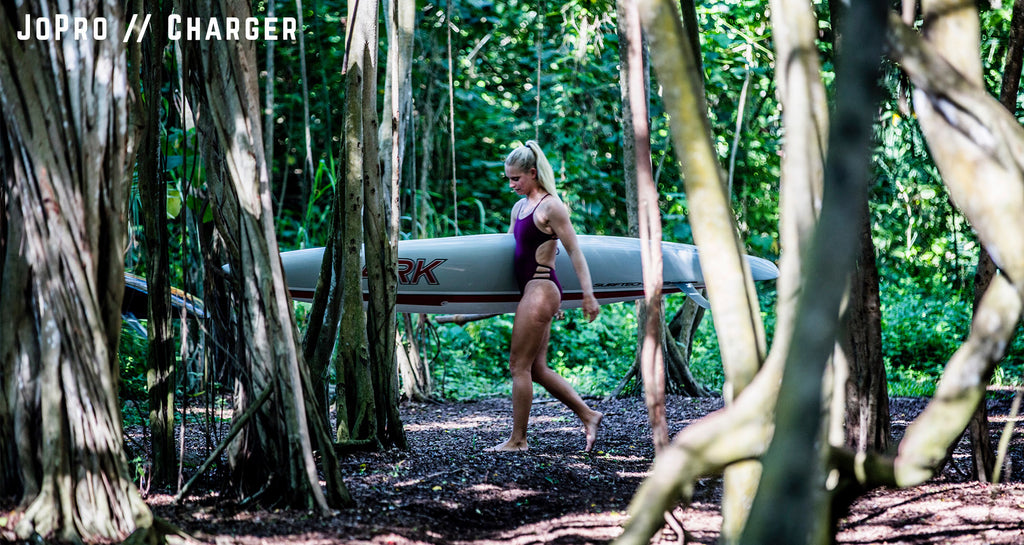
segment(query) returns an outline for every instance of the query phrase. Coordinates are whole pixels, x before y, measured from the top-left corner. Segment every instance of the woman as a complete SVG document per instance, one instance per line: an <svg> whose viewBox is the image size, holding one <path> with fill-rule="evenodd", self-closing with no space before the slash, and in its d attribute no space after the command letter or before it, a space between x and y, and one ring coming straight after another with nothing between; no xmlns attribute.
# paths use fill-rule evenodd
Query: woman
<svg viewBox="0 0 1024 545"><path fill-rule="evenodd" d="M546 359L552 321L560 306L562 290L554 271L557 240L561 241L571 260L583 291L583 313L592 322L599 312L587 263L579 247L567 210L556 194L552 167L535 141L529 141L510 153L505 161L505 174L512 189L523 198L514 205L511 215L510 231L516 238L514 266L521 293L514 320L510 350L510 370L512 382L513 429L509 440L487 450L498 451L524 451L528 449L526 434L533 396L533 382L538 383L575 413L584 424L587 453L592 449L603 414L591 409L565 379L548 367Z"/></svg>

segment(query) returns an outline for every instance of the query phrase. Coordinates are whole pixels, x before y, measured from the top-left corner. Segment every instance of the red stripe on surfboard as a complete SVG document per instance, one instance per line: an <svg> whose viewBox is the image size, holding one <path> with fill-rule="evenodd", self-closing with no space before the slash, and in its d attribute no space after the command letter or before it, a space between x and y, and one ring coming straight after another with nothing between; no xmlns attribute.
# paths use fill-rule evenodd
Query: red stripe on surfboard
<svg viewBox="0 0 1024 545"><path fill-rule="evenodd" d="M420 305L427 306L442 306L442 303L493 303L516 302L520 299L519 293L509 294L483 295L479 294L464 295L454 294L398 294L396 298L398 304ZM311 299L315 296L313 290L293 288L289 290L294 299ZM364 292L363 299L367 300L369 296Z"/></svg>
<svg viewBox="0 0 1024 545"><path fill-rule="evenodd" d="M398 294L396 298L398 304L429 306L436 306L441 307L445 303L497 303L518 302L520 298L519 293L513 294ZM596 293L597 299L642 298L644 294L643 290L616 290L614 291L600 291ZM315 296L313 290L293 288L289 290L292 297L296 299L311 299ZM582 292L564 292L562 300L581 300L583 296ZM674 286L664 286L662 290L664 294L679 293L680 289ZM368 299L368 294L364 294L364 300Z"/></svg>

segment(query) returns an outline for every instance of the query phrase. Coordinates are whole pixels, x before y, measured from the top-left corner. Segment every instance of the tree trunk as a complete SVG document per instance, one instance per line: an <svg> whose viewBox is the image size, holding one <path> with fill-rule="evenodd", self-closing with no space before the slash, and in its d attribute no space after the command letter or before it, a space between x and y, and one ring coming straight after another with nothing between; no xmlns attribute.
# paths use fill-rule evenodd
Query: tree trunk
<svg viewBox="0 0 1024 545"><path fill-rule="evenodd" d="M364 101L362 105L364 166L364 224L365 236L364 249L369 297L367 313L367 335L374 396L376 436L383 447L407 447L398 407L398 378L395 340L397 335L395 301L397 289L397 232L393 228L393 211L390 182L382 179L378 158L376 103L376 55L367 55L362 77Z"/></svg>
<svg viewBox="0 0 1024 545"><path fill-rule="evenodd" d="M868 452L885 452L889 445L890 423L886 373L882 356L881 317L879 290L879 280L871 229L870 219L865 209L862 214L862 225L860 239L860 254L851 280L846 319L845 344L845 359L848 364L849 376L844 384L836 384L837 389L844 388L845 414L835 422L845 430L844 445L859 453Z"/></svg>
<svg viewBox="0 0 1024 545"><path fill-rule="evenodd" d="M639 226L637 196L637 161L635 149L634 118L632 107L633 100L629 83L632 71L637 70L643 72L645 82L642 100L646 110L648 99L648 63L647 49L642 28L636 29L630 24L638 15L636 11L636 0L617 0L617 29L619 41L619 83L622 106L622 143L625 197L627 213L628 234L632 237L639 237ZM644 336L641 331L638 341ZM638 319L638 324L644 323ZM639 66L634 65L639 62Z"/></svg>
<svg viewBox="0 0 1024 545"><path fill-rule="evenodd" d="M321 490L313 454L313 442L321 449L330 442L326 437L310 437L307 426L307 412L314 410L306 368L298 351L297 330L276 243L260 120L255 52L253 42L213 40L187 44L185 64L191 72L192 94L208 121L204 137L216 142L223 151L223 162L206 156L209 190L225 203L215 207L215 214L237 243L232 265L233 275L241 288L240 317L250 366L236 387L236 409L240 415L259 394L274 383L274 395L255 416L253 430L240 436L229 457L234 483L239 495L272 498L274 502L329 513L330 505L348 502L348 494L327 457L324 464L328 485L328 496ZM223 16L249 17L249 4L241 0L222 0L214 7L202 2L186 2L182 12L207 20ZM239 120L244 120L245 131L238 131Z"/></svg>
<svg viewBox="0 0 1024 545"><path fill-rule="evenodd" d="M427 87L424 111L421 117L425 120L426 124L422 131L422 144L417 195L418 213L413 216L416 223L414 230L420 237L434 231L428 229L428 220L435 210L429 205L431 197L429 183L433 178L434 167L435 129L443 111L443 107L447 99L447 94L438 94L437 103L435 107L433 96L438 89L428 81Z"/></svg>
<svg viewBox="0 0 1024 545"><path fill-rule="evenodd" d="M298 29L299 61L299 71L302 90L304 148L303 175L300 179L300 201L304 206L308 203L314 189L316 173L313 160L312 141L310 123L311 117L309 108L310 98L306 60L305 37L305 26L303 16L303 7L302 0L295 0L297 25Z"/></svg>
<svg viewBox="0 0 1024 545"><path fill-rule="evenodd" d="M657 515L682 491L688 490L695 476L713 473L760 455L774 430L772 408L776 402L791 326L780 318L771 356L752 384L725 409L690 426L677 437L671 449L656 461L652 478L646 480L630 508L634 518L619 541L623 543L644 543L661 522ZM825 102L823 86L814 80L818 75L813 46L806 49L799 46L792 49L798 57L780 51L780 65L788 69L778 76L794 94L805 98L786 111L798 115L799 124L791 127L787 114L787 158L804 159L784 168L782 228L785 266L781 267L779 314L791 320L795 313L793 308L802 278L800 260L812 235L820 202L814 195L820 195L821 166L824 153ZM728 291L708 283L716 313L716 328L721 337L724 323L746 325L741 308L753 306L752 301L734 297L729 304L723 303L716 293L739 295L745 290ZM685 49L671 36L683 34L669 25L671 10L660 4L648 19L658 22L658 32L664 39L664 61L658 63L659 74L665 65L672 68L671 56ZM741 364L758 363L761 358L748 355L761 353L758 342L744 342L741 335L730 339L737 350L723 351L723 361L728 362L728 355ZM745 522L741 520L744 490L739 488L725 492L737 506L727 528L723 526L723 540L737 540ZM675 121L673 128L676 145L699 158L713 154L699 152L700 137L686 138L678 125L685 115L676 115L675 107L670 105ZM712 211L701 209L705 228L731 217L731 211L715 205ZM687 174L687 179L715 179L709 166L698 160ZM700 111L699 102L679 91L678 96L666 95L667 106L676 99L689 108ZM798 41L815 37L812 25L798 30ZM717 260L716 265L729 269L729 260L710 254L707 261ZM689 65L685 58L672 69L674 74L685 73ZM787 28L776 37L778 42L793 43L778 36L793 37ZM759 329L756 315L750 311L749 318L755 332ZM700 123L690 122L684 126L697 127ZM721 322L725 316L738 321ZM743 271L740 263L733 272ZM742 372L744 367L740 364L735 371ZM673 87L683 90L685 83ZM723 348L731 344L722 340ZM809 14L809 5L802 9Z"/></svg>
<svg viewBox="0 0 1024 545"><path fill-rule="evenodd" d="M273 180L274 151L276 119L275 113L276 69L275 55L276 45L276 40L267 40L264 45L265 49L265 55L264 70L265 70L263 111L264 115L263 125L264 133L264 156L268 170L268 179ZM276 17L276 0L268 0L266 4L267 8L266 15L268 19ZM284 192L282 187L282 198L277 203L277 214L281 214L284 208ZM282 179L282 186L286 185L285 181L287 177Z"/></svg>
<svg viewBox="0 0 1024 545"><path fill-rule="evenodd" d="M717 155L713 147L701 76L698 71L697 56L675 5L667 0L640 0L641 15L651 43L651 59L663 86L666 111L672 118L671 130L675 151L683 170L684 183L691 210L691 223L713 311L712 316L718 337L726 380L723 393L728 403L736 398L755 376L765 357L765 335L758 302L749 269L746 265ZM738 532L756 480L745 467L727 473L723 503L723 537L727 540Z"/></svg>
<svg viewBox="0 0 1024 545"><path fill-rule="evenodd" d="M401 182L406 148L406 133L411 121L413 100L411 83L414 46L415 3L408 0L388 0L386 18L389 42L385 79L384 111L388 116L388 122L381 124L379 137L380 147L380 159L383 166L383 180L391 185L392 191L391 195L392 201L397 201ZM399 216L397 205L392 207L393 212L392 221L396 223Z"/></svg>
<svg viewBox="0 0 1024 545"><path fill-rule="evenodd" d="M710 133L703 97L703 75L699 68L699 50L693 50L692 29L676 27L677 39L665 52L651 52L661 79L665 83L667 60L660 60L672 49L682 53L682 62L672 69L676 71L672 79L679 82L676 92L666 97L666 105L673 102L686 107L685 113L673 114L672 132L676 151L683 166L686 191L691 204L694 241L698 246L713 311L712 316L721 349L725 382L723 393L727 403L731 403L746 387L760 368L765 356L765 336L754 286L742 257L742 250L721 170L710 142ZM728 543L733 540L742 526L756 482L757 467L737 466L729 468L725 475L723 505L723 540ZM656 27L667 30L674 21L664 12L659 20L648 20L649 31Z"/></svg>
<svg viewBox="0 0 1024 545"><path fill-rule="evenodd" d="M989 435L987 404L983 399L978 405L968 427L968 433L972 459L972 477L977 480L991 483L995 467L996 456ZM997 270L987 250L982 246L979 252L977 264L973 281L973 314L976 315L982 298L996 274ZM1004 70L1003 91L1002 98L1007 98L1005 91L1008 79L1012 77L1012 68L1009 73ZM1016 2L1015 6L1014 19L1018 23L1020 7L1021 2ZM1010 107L1015 109L1016 95L1016 89L1010 99L1014 104ZM1017 79L1019 80L1020 68L1018 60L1017 71ZM1012 53L1008 53L1007 65L1009 64ZM1014 47L1019 50L1020 46L1011 45L1011 52ZM1001 100L1006 107L1007 101Z"/></svg>
<svg viewBox="0 0 1024 545"><path fill-rule="evenodd" d="M397 248L400 215L399 206L400 185L406 126L411 110L411 78L412 36L415 14L414 2L394 0L386 3L390 16L388 65L385 110L388 114L387 130L377 127L375 98L363 102L365 165L370 166L364 178L365 204L364 219L367 278L370 295L367 316L370 359L373 373L376 414L376 433L383 446L406 448L406 441L398 408L397 315L395 309L397 286ZM376 97L376 41L372 41L370 64L365 67L363 97ZM377 132L387 137L386 146L378 146ZM387 165L382 177L378 164ZM382 155L388 159L375 162Z"/></svg>
<svg viewBox="0 0 1024 545"><path fill-rule="evenodd" d="M696 397L703 397L714 395L693 376L690 367L693 340L705 312L704 308L688 297L669 323L668 327L663 329L663 338L662 342L665 364L665 393ZM640 365L639 347L633 364L606 399L611 399L626 395L636 395L636 388L630 386L639 373Z"/></svg>
<svg viewBox="0 0 1024 545"><path fill-rule="evenodd" d="M399 344L399 368L402 379L402 393L408 399L414 401L428 401L432 399L432 381L429 368L426 361L420 356L419 333L424 325L425 315L421 315L414 326L412 316L406 312L402 316L408 347L404 344Z"/></svg>
<svg viewBox="0 0 1024 545"><path fill-rule="evenodd" d="M8 381L8 370L5 362L0 362L0 378L4 378L0 389L0 450L0 500L6 500L18 497L22 493L18 470L17 448L11 448L14 442L8 440L14 436L13 414L10 405L17 391L9 388L13 381ZM5 264L7 260L8 216L7 212L8 192L15 184L14 172L9 163L7 152L9 145L5 118L0 117L0 212L0 274L0 298L3 298L2 283L5 277ZM0 325L0 332L7 333Z"/></svg>
<svg viewBox="0 0 1024 545"><path fill-rule="evenodd" d="M763 474L743 537L743 543L827 543L832 540L831 515L824 495L828 444L822 440L822 388L826 365L835 348L841 303L846 287L836 278L847 278L855 264L867 199L874 112L880 93L877 83L880 71L884 33L885 2L879 0L851 5L844 35L856 36L864 42L859 47L841 49L838 65L845 68L837 74L835 120L829 134L821 216L828 219L817 223L806 265L806 274L798 304L777 404L774 437L762 459Z"/></svg>
<svg viewBox="0 0 1024 545"><path fill-rule="evenodd" d="M853 252L849 246L858 233L852 221L860 212L871 132L866 111L874 111L872 90L877 83L877 60L881 39L873 37L887 8L881 1L869 5L853 3L850 18L858 23L848 34L857 36L862 46L851 49L837 83L837 117L831 143L842 140L845 150L830 144L829 180L834 182L825 196L822 226L814 230L815 247L809 252L783 244L787 253L796 251L781 270L778 322L773 349L761 371L734 404L688 426L658 458L631 505L631 520L616 543L645 544L663 523L662 513L680 498L685 500L697 477L713 474L739 461L764 457L765 475L743 542L800 543L828 541L820 497L840 490L825 487L824 472L815 468L827 457L828 469L839 470L839 485L859 490L881 485L914 486L934 476L950 445L960 436L982 395L995 363L1002 355L1021 315L1024 284L1011 285L1011 279L1024 278L1024 252L1020 252L1019 233L1024 232L1024 128L981 88L966 81L958 71L932 52L915 31L890 16L886 46L917 87L914 98L923 129L952 196L1006 275L996 275L982 300L969 337L948 363L935 395L922 415L907 429L895 458L869 453L862 455L843 449L815 450L822 395L822 368L834 346L834 333L842 285L831 285L851 263ZM814 216L787 199L782 217L814 225ZM926 5L926 19L933 21L970 8ZM777 65L792 69L800 63L780 53ZM796 276L803 255L812 256L806 271ZM793 295L799 295L800 312L788 307ZM810 366L801 378L796 362ZM771 441L772 454L764 453L764 444ZM813 103L795 112L813 112ZM783 395L774 387L781 382L787 391ZM981 191L976 180L985 179L986 187ZM858 73L854 87L846 80ZM803 292L794 289L804 277ZM799 320L793 323L781 322L782 317ZM801 230L779 229L789 235ZM775 28L776 41L784 34ZM664 8L655 15L672 13Z"/></svg>
<svg viewBox="0 0 1024 545"><path fill-rule="evenodd" d="M889 446L890 421L886 373L882 356L881 315L878 272L872 234L870 212L865 201L860 228L860 251L856 266L849 280L849 291L843 332L837 343L833 370L832 411L829 424L830 443L835 446L845 446L859 453L871 452L884 453ZM839 55L842 49L845 8L838 0L830 0L831 24L833 31L833 50Z"/></svg>
<svg viewBox="0 0 1024 545"><path fill-rule="evenodd" d="M640 229L637 194L638 156L642 156L646 163L650 163L649 117L647 113L649 97L649 70L648 51L645 36L638 20L636 0L619 0L617 4L620 57L620 91L623 113L623 160L629 236L639 237ZM665 392L692 395L707 395L702 386L694 381L689 369L689 352L684 354L674 345L670 343L662 325L663 358L666 368L663 381ZM645 301L637 301L638 328L637 357L634 365L623 379L613 396L617 396L633 376L638 375L647 322ZM634 120L633 102L644 109L643 115ZM630 89L631 76L643 82L642 89L637 82L637 90ZM642 145L637 142L637 129L648 135ZM634 97L632 93L642 91L642 97ZM685 342L686 347L690 345L691 336ZM635 127L638 122L643 127Z"/></svg>
<svg viewBox="0 0 1024 545"><path fill-rule="evenodd" d="M148 335L149 339L147 381L149 396L152 466L152 482L159 486L172 485L175 480L177 468L174 435L175 359L170 297L171 286L170 277L169 235L167 221L167 193L160 142L161 126L161 90L163 83L163 55L167 40L165 25L156 25L145 42L141 69L144 91L139 88L139 96L146 100L137 113L144 124L138 159L138 187L143 208L144 244L146 259L146 271L148 311ZM162 1L148 5L161 19L167 11Z"/></svg>
<svg viewBox="0 0 1024 545"><path fill-rule="evenodd" d="M0 162L4 180L4 256L0 258L0 379L6 392L0 395L0 458L4 490L17 491L21 504L0 528L0 538L26 540L35 534L60 541L119 541L151 531L153 518L132 481L125 455L117 394L118 368L117 350L121 325L120 308L124 286L122 255L128 174L127 71L124 45L118 36L99 41L90 36L55 47L49 42L14 38L25 15L64 13L72 17L105 16L113 30L123 28L122 3L93 1L58 5L47 2L6 3L0 9L0 142Z"/></svg>
<svg viewBox="0 0 1024 545"><path fill-rule="evenodd" d="M365 246L366 235L363 231L372 220L365 218L367 206L379 207L379 203L365 203L366 196L378 191L379 175L376 142L376 114L367 115L370 111L367 104L375 104L375 85L377 38L377 4L372 2L349 5L346 43L350 44L345 58L346 82L343 146L344 165L343 188L337 195L335 206L341 215L339 219L340 233L333 239L335 252L340 252L341 267L334 270L335 283L341 290L341 308L339 344L334 356L337 381L336 393L337 419L336 441L341 442L372 442L380 446L382 438L377 435L377 402L369 344L367 319L363 310L361 282L363 269L360 263L360 251L367 251L366 264L376 267L372 272L367 267L368 283L381 282L384 268L379 253L376 259L368 254L373 250ZM378 286L370 298L383 297ZM393 334L385 340L393 346Z"/></svg>
<svg viewBox="0 0 1024 545"><path fill-rule="evenodd" d="M976 86L983 85L982 67L978 52L980 44L980 26L976 10L952 9L952 4L943 0L923 2L922 6L926 17L922 31L937 53L943 57L965 77L967 81ZM980 479L987 480L991 477L995 456L987 431L987 414L983 392L981 401L976 408L967 429L970 438L974 473ZM979 257L979 271L982 277L975 280L975 309L988 285L978 285L979 281L984 282L984 258L988 255L983 243L983 250ZM922 121L923 130L938 126L927 113ZM1012 99L1006 100L1011 103L1010 112L1016 111L1016 93Z"/></svg>
<svg viewBox="0 0 1024 545"><path fill-rule="evenodd" d="M690 368L690 362L693 339L705 312L704 308L688 297L670 322L666 332L665 346L666 350L666 388L669 393L685 395L695 397L702 397L711 395L709 391L693 377Z"/></svg>
<svg viewBox="0 0 1024 545"><path fill-rule="evenodd" d="M328 383L328 372L338 337L338 329L341 312L341 292L335 287L338 280L333 274L335 270L340 271L342 254L334 249L343 247L335 240L342 235L343 221L337 201L332 210L331 236L324 250L321 267L302 342L304 358L308 365L312 383L312 395L318 402L320 409L316 415L326 427L330 427L330 403Z"/></svg>
<svg viewBox="0 0 1024 545"><path fill-rule="evenodd" d="M619 0L620 47L622 62L620 71L625 123L624 149L632 151L632 157L625 159L628 184L631 177L636 186L635 190L626 190L631 198L635 193L637 230L641 241L645 299L638 307L640 340L640 369L655 449L658 453L669 441L668 429L665 410L665 376L663 348L664 334L664 314L662 308L662 291L661 218L658 203L658 192L654 183L650 152L650 134L643 34L636 0Z"/></svg>
<svg viewBox="0 0 1024 545"><path fill-rule="evenodd" d="M940 16L938 20L928 20L923 28L923 32L934 45L937 52L944 57L974 85L983 85L982 66L979 58L965 57L964 50L977 53L980 46L980 24L977 18L977 13L973 11L953 16ZM972 473L975 478L986 482L990 481L994 467L995 454L988 432L988 418L984 392L966 429L970 444L972 459ZM991 281L987 271L989 256L983 244L974 281L974 309L976 313L981 300ZM949 5L943 1L927 3L926 13L945 13ZM1012 98L1004 96L1003 105L1008 107L1010 112L1015 112L1017 96L1015 92ZM1013 58L1012 48L1020 45L1011 43L1009 48L1008 63ZM1013 75L1004 75L1004 86ZM994 272L994 264L989 270ZM1016 78L1019 82L1019 70Z"/></svg>

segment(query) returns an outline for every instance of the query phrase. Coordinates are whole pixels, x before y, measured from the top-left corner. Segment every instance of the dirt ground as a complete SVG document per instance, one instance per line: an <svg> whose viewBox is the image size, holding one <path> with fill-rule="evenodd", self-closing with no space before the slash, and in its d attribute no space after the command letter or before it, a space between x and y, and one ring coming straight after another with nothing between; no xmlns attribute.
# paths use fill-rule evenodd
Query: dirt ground
<svg viewBox="0 0 1024 545"><path fill-rule="evenodd" d="M358 505L323 519L301 512L271 508L256 511L213 496L189 499L181 505L172 505L167 494L149 493L146 500L156 512L203 542L219 544L333 544L422 545L549 544L572 545L607 543L621 532L629 500L648 471L653 456L646 411L641 398L590 403L606 414L594 453L583 453L584 437L576 419L563 405L540 398L534 405L531 426L531 450L524 454L483 452L506 437L510 427L510 404L506 398L465 403L405 404L402 411L411 449L349 456L342 460L346 483ZM838 542L848 544L931 544L1024 543L1024 480L1012 470L1023 466L1020 440L1016 438L1010 449L1007 484L995 486L970 481L964 440L943 475L924 485L905 490L880 490L860 499L842 521ZM715 543L718 538L720 479L707 479L698 483L693 502L673 512L686 534L683 540L668 525L651 543ZM672 434L721 405L721 400L672 397L667 406ZM907 423L924 407L924 399L893 399L892 408L894 435L899 437ZM1010 406L1005 394L990 402L993 436L997 441ZM1014 436L1019 437L1022 430L1018 423Z"/></svg>

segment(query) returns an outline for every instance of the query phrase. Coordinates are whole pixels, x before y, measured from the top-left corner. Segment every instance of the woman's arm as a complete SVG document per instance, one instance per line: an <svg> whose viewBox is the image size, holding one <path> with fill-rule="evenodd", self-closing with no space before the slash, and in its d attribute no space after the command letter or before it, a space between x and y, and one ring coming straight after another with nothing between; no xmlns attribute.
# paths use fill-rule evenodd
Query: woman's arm
<svg viewBox="0 0 1024 545"><path fill-rule="evenodd" d="M589 321L593 321L600 312L600 308L594 295L592 281L587 261L579 247L576 233L570 221L567 209L560 201L555 201L545 207L546 223L561 241L569 256L578 277L583 293L582 307L585 315Z"/></svg>
<svg viewBox="0 0 1024 545"><path fill-rule="evenodd" d="M508 232L510 234L514 232L514 226L521 206L525 199L520 199L512 208L510 215L510 222Z"/></svg>

